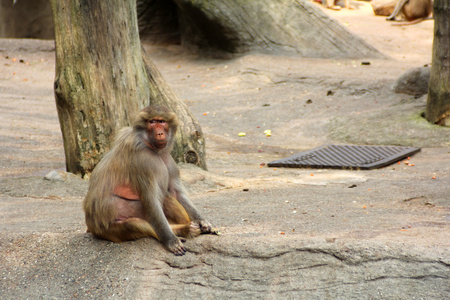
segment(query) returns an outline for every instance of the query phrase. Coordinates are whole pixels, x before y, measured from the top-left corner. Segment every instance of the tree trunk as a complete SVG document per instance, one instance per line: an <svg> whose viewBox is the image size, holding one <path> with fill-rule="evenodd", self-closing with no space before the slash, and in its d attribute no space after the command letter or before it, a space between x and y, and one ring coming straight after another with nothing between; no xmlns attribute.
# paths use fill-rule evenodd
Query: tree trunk
<svg viewBox="0 0 450 300"><path fill-rule="evenodd" d="M450 126L450 16L450 2L446 0L434 0L434 34L431 72L426 112L426 119L432 123L445 126Z"/></svg>
<svg viewBox="0 0 450 300"><path fill-rule="evenodd" d="M172 92L145 53L140 43L138 30L135 0L88 1L84 0L51 0L55 29L56 58L55 97L64 143L67 171L82 175L89 174L105 153L109 150L113 137L119 128L129 125L134 114L144 107L151 104L160 104L169 106L177 113L181 121L173 154L176 161L188 161L206 169L203 135L197 122L189 113L186 108Z"/></svg>
<svg viewBox="0 0 450 300"><path fill-rule="evenodd" d="M158 42L157 34L174 37L175 41L192 51L215 56L227 57L231 55L254 51L263 53L323 58L381 58L385 56L358 37L351 33L336 21L330 18L309 0L172 0L177 6L157 4L161 2L170 2L170 0L138 0L140 7L139 13L140 17L141 34L153 41ZM163 23L159 23L154 19L150 20L155 11L166 16ZM161 42L171 42L166 38L160 37ZM169 27L168 20L173 20ZM179 34L174 31L177 26ZM178 14L178 18L173 17ZM175 39L179 35L179 40Z"/></svg>

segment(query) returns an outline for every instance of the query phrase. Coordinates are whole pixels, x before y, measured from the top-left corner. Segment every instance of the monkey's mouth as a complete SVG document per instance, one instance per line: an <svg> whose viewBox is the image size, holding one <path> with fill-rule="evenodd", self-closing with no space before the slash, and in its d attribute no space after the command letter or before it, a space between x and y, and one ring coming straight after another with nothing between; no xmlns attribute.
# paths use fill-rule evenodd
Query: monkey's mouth
<svg viewBox="0 0 450 300"><path fill-rule="evenodd" d="M158 149L162 149L166 147L167 143L166 141L156 141L155 143L155 147Z"/></svg>

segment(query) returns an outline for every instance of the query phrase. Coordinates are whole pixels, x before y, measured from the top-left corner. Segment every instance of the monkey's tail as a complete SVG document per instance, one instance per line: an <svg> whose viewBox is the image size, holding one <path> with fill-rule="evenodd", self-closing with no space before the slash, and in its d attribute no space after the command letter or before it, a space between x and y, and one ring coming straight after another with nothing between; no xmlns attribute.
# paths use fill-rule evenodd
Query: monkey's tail
<svg viewBox="0 0 450 300"><path fill-rule="evenodd" d="M423 18L419 18L409 22L404 23L400 23L390 24L393 26L407 26L417 24L423 21L428 20L433 20L433 18L431 17L427 17Z"/></svg>

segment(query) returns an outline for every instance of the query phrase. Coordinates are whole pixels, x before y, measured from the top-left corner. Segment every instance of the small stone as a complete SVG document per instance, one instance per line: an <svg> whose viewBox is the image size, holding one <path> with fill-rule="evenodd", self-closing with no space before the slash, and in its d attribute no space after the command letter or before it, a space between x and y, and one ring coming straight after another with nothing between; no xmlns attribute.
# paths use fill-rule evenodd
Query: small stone
<svg viewBox="0 0 450 300"><path fill-rule="evenodd" d="M407 71L400 76L393 85L393 89L395 93L399 93L411 95L423 95L428 93L428 86L430 78L430 73L431 67L417 67L419 68L414 68Z"/></svg>
<svg viewBox="0 0 450 300"><path fill-rule="evenodd" d="M51 170L44 178L45 180L54 181L52 182L60 181L64 181L64 180L58 172L54 170Z"/></svg>
<svg viewBox="0 0 450 300"><path fill-rule="evenodd" d="M69 172L52 170L44 177L44 180L47 180L55 182L62 181L68 181L74 179L79 179L79 177L74 174Z"/></svg>

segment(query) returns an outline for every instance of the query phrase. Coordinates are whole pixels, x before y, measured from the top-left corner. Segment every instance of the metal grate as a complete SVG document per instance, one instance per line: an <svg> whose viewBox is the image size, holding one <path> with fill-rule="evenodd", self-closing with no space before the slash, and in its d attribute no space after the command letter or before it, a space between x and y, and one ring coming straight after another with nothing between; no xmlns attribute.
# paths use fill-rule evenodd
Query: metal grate
<svg viewBox="0 0 450 300"><path fill-rule="evenodd" d="M320 147L294 155L290 157L278 160L268 163L269 167L313 168L357 169L361 169L365 170L379 168L386 166L419 152L421 148L393 146L371 146L349 145L325 145Z"/></svg>

